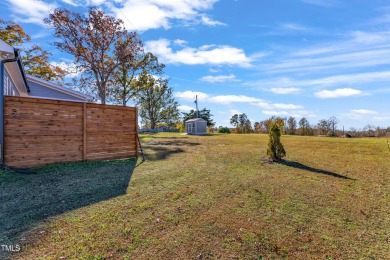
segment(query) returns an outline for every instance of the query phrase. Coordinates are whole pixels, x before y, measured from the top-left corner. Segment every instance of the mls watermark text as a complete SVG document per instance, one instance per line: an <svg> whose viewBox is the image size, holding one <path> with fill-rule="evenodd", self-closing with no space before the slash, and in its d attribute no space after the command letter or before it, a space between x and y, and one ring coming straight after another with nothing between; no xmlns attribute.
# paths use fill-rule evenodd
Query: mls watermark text
<svg viewBox="0 0 390 260"><path fill-rule="evenodd" d="M19 252L21 249L20 245L17 244L13 245L14 244L8 245L3 244L1 245L0 246L0 251L11 252Z"/></svg>

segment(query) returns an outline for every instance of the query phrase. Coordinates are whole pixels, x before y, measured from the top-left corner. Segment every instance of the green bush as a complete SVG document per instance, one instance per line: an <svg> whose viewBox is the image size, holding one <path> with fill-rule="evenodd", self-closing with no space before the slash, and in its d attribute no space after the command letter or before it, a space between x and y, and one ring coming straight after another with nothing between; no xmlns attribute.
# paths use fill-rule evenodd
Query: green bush
<svg viewBox="0 0 390 260"><path fill-rule="evenodd" d="M286 155L285 149L284 149L283 145L280 140L281 132L280 125L275 122L273 122L270 127L269 136L269 140L268 144L267 155L273 160L279 160Z"/></svg>
<svg viewBox="0 0 390 260"><path fill-rule="evenodd" d="M230 134L230 129L227 127L219 127L218 132L219 133L225 133Z"/></svg>

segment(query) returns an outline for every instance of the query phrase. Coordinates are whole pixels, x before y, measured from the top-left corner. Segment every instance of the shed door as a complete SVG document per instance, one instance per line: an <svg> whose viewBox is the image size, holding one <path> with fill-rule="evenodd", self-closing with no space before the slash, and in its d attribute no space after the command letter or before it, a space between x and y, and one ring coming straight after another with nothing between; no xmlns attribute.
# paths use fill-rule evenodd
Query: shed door
<svg viewBox="0 0 390 260"><path fill-rule="evenodd" d="M187 123L187 133L193 133L193 130L192 123Z"/></svg>

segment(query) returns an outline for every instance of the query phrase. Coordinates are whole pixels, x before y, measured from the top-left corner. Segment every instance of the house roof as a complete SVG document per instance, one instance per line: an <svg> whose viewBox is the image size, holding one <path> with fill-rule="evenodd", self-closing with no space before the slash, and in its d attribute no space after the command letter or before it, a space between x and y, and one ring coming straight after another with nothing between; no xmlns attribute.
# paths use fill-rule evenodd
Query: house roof
<svg viewBox="0 0 390 260"><path fill-rule="evenodd" d="M41 98L54 99L59 100L82 101L82 102L89 101L93 101L93 97L81 93L58 85L52 82L47 81L34 76L28 75L25 74L20 58L14 62L10 62L5 64L6 69L21 96L27 96ZM0 39L0 59L8 59L19 58L19 54L18 50L14 48L10 45Z"/></svg>
<svg viewBox="0 0 390 260"><path fill-rule="evenodd" d="M194 119L190 119L185 122L207 122L207 121L201 118L196 118Z"/></svg>
<svg viewBox="0 0 390 260"><path fill-rule="evenodd" d="M8 74L12 79L15 84L17 89L18 89L18 92L25 96L26 96L29 91L30 91L25 75L19 54L19 50L13 47L2 40L0 38L0 60L4 60L15 59L17 60L14 62L9 62L5 64L5 67L8 73Z"/></svg>
<svg viewBox="0 0 390 260"><path fill-rule="evenodd" d="M76 101L93 101L93 97L90 96L59 85L52 82L47 81L31 75L27 75L27 81L29 82L30 90L29 96L39 97L46 98L60 99Z"/></svg>

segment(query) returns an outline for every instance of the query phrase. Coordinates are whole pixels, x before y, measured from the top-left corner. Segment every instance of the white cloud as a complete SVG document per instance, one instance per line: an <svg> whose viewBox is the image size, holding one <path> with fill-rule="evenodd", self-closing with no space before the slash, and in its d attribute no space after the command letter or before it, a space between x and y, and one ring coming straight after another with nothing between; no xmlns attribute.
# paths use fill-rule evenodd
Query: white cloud
<svg viewBox="0 0 390 260"><path fill-rule="evenodd" d="M310 86L321 87L343 85L352 85L373 82L385 82L389 80L390 76L390 71L380 71L378 72L355 73L349 74L344 74L326 77L320 77L312 79L294 79L285 77L277 78L273 78L269 80L265 81L260 81L246 82L245 85L257 87L263 89L279 88L279 86L283 86L287 88L292 87L301 87Z"/></svg>
<svg viewBox="0 0 390 260"><path fill-rule="evenodd" d="M198 48L193 48L187 47L180 49L182 50L175 51L170 47L171 43L165 39L158 40L145 42L145 49L152 52L157 56L165 63L178 63L190 65L206 64L217 65L236 65L242 67L250 67L251 59L246 56L245 52L241 49L230 46L222 45L204 45Z"/></svg>
<svg viewBox="0 0 390 260"><path fill-rule="evenodd" d="M353 113L361 115L371 115L378 114L378 112L372 110L362 109L356 109L351 111L353 112Z"/></svg>
<svg viewBox="0 0 390 260"><path fill-rule="evenodd" d="M226 24L219 21L213 20L209 17L208 16L203 14L202 16L201 14L201 20L202 24L211 26L226 25Z"/></svg>
<svg viewBox="0 0 390 260"><path fill-rule="evenodd" d="M236 76L231 74L232 75L225 75L211 76L211 75L200 78L201 81L204 81L214 83L219 83L233 81L239 81L236 78Z"/></svg>
<svg viewBox="0 0 390 260"><path fill-rule="evenodd" d="M87 5L98 6L106 2L106 0L88 0L87 3Z"/></svg>
<svg viewBox="0 0 390 260"><path fill-rule="evenodd" d="M292 87L288 88L271 88L270 91L276 94L290 94L299 92L301 89L299 88Z"/></svg>
<svg viewBox="0 0 390 260"><path fill-rule="evenodd" d="M386 122L390 121L390 116L374 116L372 120L376 122Z"/></svg>
<svg viewBox="0 0 390 260"><path fill-rule="evenodd" d="M352 41L356 42L357 43L372 44L384 42L389 39L389 32L376 32L376 33L360 31L352 31L350 34L351 38L352 36Z"/></svg>
<svg viewBox="0 0 390 260"><path fill-rule="evenodd" d="M304 110L294 110L288 111L270 110L263 110L262 113L269 116L276 116L287 117L291 116L296 118L309 117L316 117L316 115L312 112Z"/></svg>
<svg viewBox="0 0 390 260"><path fill-rule="evenodd" d="M249 104L260 107L266 109L270 110L281 109L293 110L296 109L302 109L303 107L302 105L288 104L279 103L271 104L267 102L262 101L258 102L253 102Z"/></svg>
<svg viewBox="0 0 390 260"><path fill-rule="evenodd" d="M267 73L275 73L298 72L306 73L309 71L316 71L320 72L325 70L330 71L332 70L337 71L348 68L357 68L381 65L390 64L390 51L388 48L370 49L362 49L351 51L345 53L329 54L323 53L327 51L332 51L332 49L321 48L317 49L312 49L307 51L294 53L293 55L301 55L299 56L307 55L307 57L301 58L294 58L292 59L286 58L281 62L274 64L266 64L261 67L267 68ZM315 54L327 54L317 57L311 57Z"/></svg>
<svg viewBox="0 0 390 260"><path fill-rule="evenodd" d="M75 7L79 6L79 4L74 2L75 1L69 0L60 0L63 2L70 5Z"/></svg>
<svg viewBox="0 0 390 260"><path fill-rule="evenodd" d="M242 114L239 110L231 109L232 110L228 110L230 115L241 114Z"/></svg>
<svg viewBox="0 0 390 260"><path fill-rule="evenodd" d="M58 7L58 5L54 3L48 3L38 0L6 0L10 6L10 10L15 14L15 21L23 23L33 23L37 24L44 25L43 19L47 17L51 11Z"/></svg>
<svg viewBox="0 0 390 260"><path fill-rule="evenodd" d="M204 102L225 105L230 105L234 103L246 103L250 105L260 107L269 110L274 109L278 109L295 110L304 108L300 105L290 104L277 103L273 104L265 101L261 99L244 95L211 95L201 92L187 91L182 92L175 92L174 96L183 99L187 101L194 101L197 94L198 96L198 100L202 100Z"/></svg>
<svg viewBox="0 0 390 260"><path fill-rule="evenodd" d="M187 111L194 110L196 109L190 106L185 105L181 105L177 108L181 111Z"/></svg>
<svg viewBox="0 0 390 260"><path fill-rule="evenodd" d="M206 102L218 104L228 105L234 103L250 103L263 102L260 98L251 97L243 95L211 95L201 92L187 91L183 91L185 92L175 92L174 96L188 101L194 101L196 95L198 96L198 100L202 100Z"/></svg>
<svg viewBox="0 0 390 260"><path fill-rule="evenodd" d="M330 91L331 90L326 90L320 91L315 93L315 96L319 98L334 98L347 97L351 96L362 95L363 93L362 91L350 88L341 88L343 89L338 89Z"/></svg>
<svg viewBox="0 0 390 260"><path fill-rule="evenodd" d="M204 11L212 9L214 4L217 0L169 0L171 1L163 0L145 0L141 1L137 0L126 0L121 7L111 7L112 11L116 14L116 16L124 21L127 28L143 31L151 29L157 29L162 27L166 29L170 29L174 20L181 21L181 24L192 23L198 23L210 26L223 25L223 23L212 19L203 12Z"/></svg>
<svg viewBox="0 0 390 260"><path fill-rule="evenodd" d="M228 105L232 103L251 103L262 102L262 100L254 97L251 97L243 95L220 95L216 96L210 97L208 99L209 102L214 103L226 105Z"/></svg>
<svg viewBox="0 0 390 260"><path fill-rule="evenodd" d="M176 97L181 98L188 101L195 101L195 98L197 94L199 100L200 99L206 100L208 97L209 96L205 93L201 92L187 91L183 91L185 92L175 92L174 95Z"/></svg>
<svg viewBox="0 0 390 260"><path fill-rule="evenodd" d="M180 39L176 39L175 41L174 39L174 44L180 46L186 45L188 42L184 40Z"/></svg>
<svg viewBox="0 0 390 260"><path fill-rule="evenodd" d="M283 23L285 24L281 24L281 28L285 30L294 31L305 31L310 30L310 28L294 23Z"/></svg>
<svg viewBox="0 0 390 260"><path fill-rule="evenodd" d="M214 73L218 73L222 70L211 68L209 68L209 72Z"/></svg>
<svg viewBox="0 0 390 260"><path fill-rule="evenodd" d="M263 113L263 114L271 116L285 116L289 115L289 113L285 111L272 111L266 110L261 112Z"/></svg>
<svg viewBox="0 0 390 260"><path fill-rule="evenodd" d="M78 69L76 65L68 60L67 61L69 62L64 61L58 62L51 62L49 63L53 66L57 66L64 70L64 71L68 72L69 73L65 76L70 78L75 77L77 77L81 75L82 71L79 69Z"/></svg>
<svg viewBox="0 0 390 260"><path fill-rule="evenodd" d="M300 105L288 104L273 104L272 107L280 109L300 109L304 107Z"/></svg>

